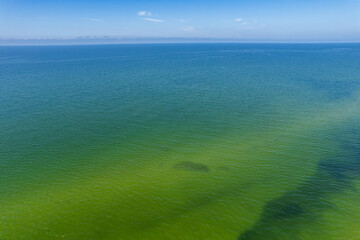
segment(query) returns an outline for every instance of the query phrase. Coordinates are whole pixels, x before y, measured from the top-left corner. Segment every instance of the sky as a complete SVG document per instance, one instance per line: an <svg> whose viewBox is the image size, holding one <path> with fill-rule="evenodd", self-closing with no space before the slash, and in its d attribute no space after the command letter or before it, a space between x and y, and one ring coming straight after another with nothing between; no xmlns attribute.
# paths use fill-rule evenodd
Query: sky
<svg viewBox="0 0 360 240"><path fill-rule="evenodd" d="M343 42L360 42L360 0L217 0L180 0L176 1L168 0L0 0L0 39L64 39L149 39L212 39L224 39L250 41L285 41L314 42L318 41Z"/></svg>

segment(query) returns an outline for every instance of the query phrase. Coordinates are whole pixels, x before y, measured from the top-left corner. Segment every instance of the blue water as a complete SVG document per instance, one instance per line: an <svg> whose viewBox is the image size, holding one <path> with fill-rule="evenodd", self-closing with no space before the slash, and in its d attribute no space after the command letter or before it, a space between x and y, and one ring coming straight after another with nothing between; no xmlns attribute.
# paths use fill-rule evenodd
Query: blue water
<svg viewBox="0 0 360 240"><path fill-rule="evenodd" d="M148 44L140 45L48 46L0 47L0 239L157 239L209 239L213 240L240 239L277 239L358 240L360 233L360 206L358 202L360 185L360 44Z"/></svg>

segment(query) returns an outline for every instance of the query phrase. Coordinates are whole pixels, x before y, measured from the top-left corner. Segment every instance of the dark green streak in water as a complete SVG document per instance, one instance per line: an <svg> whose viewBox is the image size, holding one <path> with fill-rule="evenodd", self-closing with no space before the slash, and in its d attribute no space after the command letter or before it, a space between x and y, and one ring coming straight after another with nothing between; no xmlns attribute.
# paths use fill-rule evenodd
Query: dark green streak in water
<svg viewBox="0 0 360 240"><path fill-rule="evenodd" d="M329 195L333 195L340 194L347 189L357 191L351 183L356 179L360 179L360 142L356 141L352 143L351 139L360 139L360 133L356 130L351 128L352 132L344 131L342 138L346 135L348 137L342 145L343 149L343 153L334 156L320 162L317 170L314 176L300 185L298 189L287 192L282 196L267 203L259 220L252 228L241 235L238 239L270 239L302 239L298 233L299 229L304 228L309 224L313 224L322 220L322 212L333 207L331 201L329 201ZM321 228L317 230L321 233Z"/></svg>

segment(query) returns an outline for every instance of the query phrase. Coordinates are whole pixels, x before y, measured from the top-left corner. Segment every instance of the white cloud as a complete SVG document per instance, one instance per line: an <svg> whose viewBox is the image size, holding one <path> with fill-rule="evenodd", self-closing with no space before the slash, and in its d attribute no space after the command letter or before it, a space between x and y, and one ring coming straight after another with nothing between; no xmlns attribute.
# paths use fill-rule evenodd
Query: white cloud
<svg viewBox="0 0 360 240"><path fill-rule="evenodd" d="M81 18L82 20L96 22L102 22L102 20L97 18Z"/></svg>
<svg viewBox="0 0 360 240"><path fill-rule="evenodd" d="M164 20L160 19L149 18L145 18L143 19L148 21L155 22L164 22Z"/></svg>
<svg viewBox="0 0 360 240"><path fill-rule="evenodd" d="M189 26L183 29L182 30L182 31L189 32L194 32L195 30L196 29L192 26Z"/></svg>
<svg viewBox="0 0 360 240"><path fill-rule="evenodd" d="M243 18L236 18L235 21L238 22L242 22L243 20Z"/></svg>
<svg viewBox="0 0 360 240"><path fill-rule="evenodd" d="M136 14L139 16L150 16L153 14L150 12L144 11L140 11Z"/></svg>

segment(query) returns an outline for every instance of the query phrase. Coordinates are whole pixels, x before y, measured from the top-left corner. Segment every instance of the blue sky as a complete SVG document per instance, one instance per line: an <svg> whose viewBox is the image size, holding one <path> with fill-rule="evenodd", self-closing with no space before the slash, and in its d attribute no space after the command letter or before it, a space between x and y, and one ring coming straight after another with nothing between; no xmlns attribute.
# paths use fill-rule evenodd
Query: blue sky
<svg viewBox="0 0 360 240"><path fill-rule="evenodd" d="M102 38L106 36L113 38L203 38L256 40L303 41L351 41L360 42L360 0L226 0L184 0L180 1L162 0L144 0L138 1L112 0L0 0L0 39L46 38L65 39L82 37L89 38Z"/></svg>

